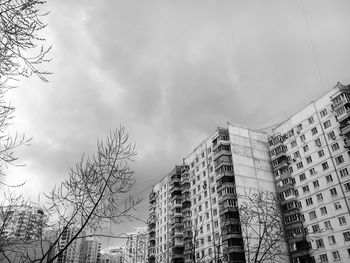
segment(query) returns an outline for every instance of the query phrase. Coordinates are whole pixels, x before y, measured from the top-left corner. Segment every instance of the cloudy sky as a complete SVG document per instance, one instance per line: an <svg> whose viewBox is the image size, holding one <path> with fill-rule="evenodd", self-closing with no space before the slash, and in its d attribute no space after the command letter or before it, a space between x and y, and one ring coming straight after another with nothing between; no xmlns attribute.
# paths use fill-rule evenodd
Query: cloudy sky
<svg viewBox="0 0 350 263"><path fill-rule="evenodd" d="M21 191L33 195L46 191L66 177L70 169L84 152L92 152L97 138L103 138L109 131L121 124L126 127L132 141L136 143L138 153L135 165L137 183L134 191L145 199L134 215L146 221L147 215L147 196L152 186L199 143L213 132L217 126L225 126L227 121L255 128L263 128L281 120L338 82L350 84L350 0L323 1L319 0L217 1L119 1L56 0L50 2L44 7L51 12L47 18L48 26L44 34L48 44L54 44L50 56L54 59L46 68L53 73L49 83L43 83L35 76L20 82L20 87L9 94L9 99L17 108L13 128L32 137L32 145L20 151L19 156L26 167L11 168L6 179L8 183L27 182ZM142 223L136 221L112 228L114 234L128 231ZM118 241L110 240L108 246L117 245Z"/></svg>

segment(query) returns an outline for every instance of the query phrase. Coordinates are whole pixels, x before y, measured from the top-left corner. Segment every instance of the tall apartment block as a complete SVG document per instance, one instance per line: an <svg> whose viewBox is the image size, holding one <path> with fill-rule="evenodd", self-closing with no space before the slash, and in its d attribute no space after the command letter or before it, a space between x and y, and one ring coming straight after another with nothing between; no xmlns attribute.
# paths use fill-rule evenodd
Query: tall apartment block
<svg viewBox="0 0 350 263"><path fill-rule="evenodd" d="M44 224L45 215L42 209L34 205L13 205L11 206L4 206L0 207L0 239L12 238L24 240L31 240L40 239L42 236Z"/></svg>
<svg viewBox="0 0 350 263"><path fill-rule="evenodd" d="M134 232L130 233L127 233L127 237L125 249L125 256L124 258L125 262L136 263L142 263L146 261L147 253L147 244L148 240L147 231L147 227L134 227Z"/></svg>
<svg viewBox="0 0 350 263"><path fill-rule="evenodd" d="M170 237L169 231L170 217L169 213L170 209L170 198L169 185L170 179L168 175L167 175L156 185L153 188L149 196L149 203L150 205L149 209L148 232L148 261L152 263L157 262L170 262L169 259L168 240Z"/></svg>
<svg viewBox="0 0 350 263"><path fill-rule="evenodd" d="M150 239L149 262L242 262L246 262L249 255L244 242L246 235L242 229L242 212L239 208L249 194L265 191L278 195L278 207L282 218L286 242L281 242L283 249L280 262L304 263L309 262L350 262L350 150L350 87L339 83L333 88L270 130L259 131L228 123L227 127L218 129L208 138L201 143L184 159L182 165L178 166L155 186L150 196L150 210L149 233ZM166 257L160 259L160 250ZM254 230L255 224L250 226Z"/></svg>
<svg viewBox="0 0 350 263"><path fill-rule="evenodd" d="M183 159L183 164L175 167L159 184L154 187L150 195L149 241L149 262L170 262L174 263L187 262L245 262L245 254L238 207L241 197L251 191L264 191L277 192L270 160L268 144L268 137L266 133L249 129L228 123L227 128L218 128L215 133L195 148L188 156Z"/></svg>
<svg viewBox="0 0 350 263"><path fill-rule="evenodd" d="M350 262L350 211L349 207L350 199L350 178L349 174L350 164L349 154L350 140L350 87L338 83L334 88L296 113L273 129L273 134L269 139L270 150L277 188L280 198L287 238L289 245L293 263L314 262Z"/></svg>
<svg viewBox="0 0 350 263"><path fill-rule="evenodd" d="M83 239L80 249L79 258L79 263L100 263L101 253L101 240L98 238L93 236L91 237L87 237Z"/></svg>

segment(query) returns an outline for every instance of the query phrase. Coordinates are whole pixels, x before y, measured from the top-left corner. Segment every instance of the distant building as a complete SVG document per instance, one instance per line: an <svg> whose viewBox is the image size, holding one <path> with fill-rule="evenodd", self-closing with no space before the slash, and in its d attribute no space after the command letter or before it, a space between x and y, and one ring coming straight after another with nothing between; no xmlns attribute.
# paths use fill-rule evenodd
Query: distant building
<svg viewBox="0 0 350 263"><path fill-rule="evenodd" d="M1 250L0 257L0 262L7 262L9 259L12 263L33 262L42 258L49 248L50 242L44 237L43 232L46 216L41 208L34 204L29 205L18 205L0 206L0 246Z"/></svg>
<svg viewBox="0 0 350 263"><path fill-rule="evenodd" d="M43 211L40 207L28 205L13 205L8 206L4 206L0 207L0 238L14 238L24 240L33 240L41 238L43 232L44 222L45 216Z"/></svg>
<svg viewBox="0 0 350 263"><path fill-rule="evenodd" d="M100 263L124 263L124 249L122 248L115 248L107 251L101 252L101 256Z"/></svg>
<svg viewBox="0 0 350 263"><path fill-rule="evenodd" d="M147 235L147 227L136 227L138 228L134 228L134 232L130 233L126 233L127 237L125 249L125 256L124 258L125 262L132 263L142 263L147 261L147 244L148 240Z"/></svg>
<svg viewBox="0 0 350 263"><path fill-rule="evenodd" d="M101 254L101 242L99 238L93 236L91 237L87 237L83 239L80 250L80 258L79 262L82 263L98 263L100 262Z"/></svg>
<svg viewBox="0 0 350 263"><path fill-rule="evenodd" d="M82 249L82 245L84 240L83 238L76 238L65 251L58 256L53 262L54 263L79 263L80 261L80 254ZM70 227L66 227L61 231L63 232L56 232L55 235L51 235L51 241L55 241L58 237L59 239L57 245L53 247L53 248L50 253L49 257L50 259L54 257L60 250L64 249L67 244L69 243L76 233L77 232L77 228L72 226ZM83 232L80 236L85 234L85 232ZM61 234L60 238L58 235Z"/></svg>

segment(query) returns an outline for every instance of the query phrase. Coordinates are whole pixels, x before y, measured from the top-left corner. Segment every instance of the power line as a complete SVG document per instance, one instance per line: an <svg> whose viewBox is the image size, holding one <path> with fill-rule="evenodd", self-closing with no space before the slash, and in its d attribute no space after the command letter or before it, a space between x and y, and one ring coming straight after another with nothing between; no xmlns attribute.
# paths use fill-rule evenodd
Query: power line
<svg viewBox="0 0 350 263"><path fill-rule="evenodd" d="M322 76L318 59L314 43L312 37L309 22L308 22L306 13L304 5L303 0L300 0L303 15L305 24L306 26L307 32L310 42L313 53L314 60L317 70L320 80L322 86L324 90L326 89Z"/></svg>

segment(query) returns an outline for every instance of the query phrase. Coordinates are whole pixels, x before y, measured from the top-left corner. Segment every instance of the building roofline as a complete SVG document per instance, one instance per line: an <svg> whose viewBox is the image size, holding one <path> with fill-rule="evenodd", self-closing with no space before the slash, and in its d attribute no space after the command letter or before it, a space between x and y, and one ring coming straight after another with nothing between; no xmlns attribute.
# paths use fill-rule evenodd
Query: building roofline
<svg viewBox="0 0 350 263"><path fill-rule="evenodd" d="M282 121L281 121L266 128L262 128L261 130L269 130L269 129L273 130L279 127L283 124L289 120L298 113L308 106L314 103L318 100L320 99L332 90L336 88L337 87L347 87L338 81L334 86L328 89L326 90L328 91L323 91L310 102L301 107L293 113L289 115L290 116Z"/></svg>

